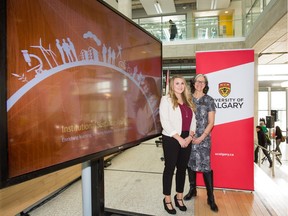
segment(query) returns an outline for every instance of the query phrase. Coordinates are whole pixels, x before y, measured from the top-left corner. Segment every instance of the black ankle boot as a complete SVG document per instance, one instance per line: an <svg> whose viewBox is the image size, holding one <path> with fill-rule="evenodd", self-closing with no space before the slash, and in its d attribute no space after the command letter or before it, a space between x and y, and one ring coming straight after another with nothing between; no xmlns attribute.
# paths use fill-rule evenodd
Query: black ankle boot
<svg viewBox="0 0 288 216"><path fill-rule="evenodd" d="M209 201L211 200L207 199L207 203L210 207L211 210L215 212L218 212L218 207L216 203L215 204L215 200L213 201Z"/></svg>
<svg viewBox="0 0 288 216"><path fill-rule="evenodd" d="M216 203L215 202L213 191L214 188L213 183L213 172L212 170L208 172L203 172L203 176L207 192L207 196L208 196L207 200L207 204L209 205L211 210L215 212L218 212L218 207Z"/></svg>
<svg viewBox="0 0 288 216"><path fill-rule="evenodd" d="M184 196L184 200L189 200L193 197L197 196L196 183L196 172L192 170L190 169L192 168L187 167L188 174L190 186L189 192Z"/></svg>
<svg viewBox="0 0 288 216"><path fill-rule="evenodd" d="M187 201L188 200L189 200L193 197L197 196L197 192L196 189L192 188L190 188L189 192L185 195L183 199Z"/></svg>

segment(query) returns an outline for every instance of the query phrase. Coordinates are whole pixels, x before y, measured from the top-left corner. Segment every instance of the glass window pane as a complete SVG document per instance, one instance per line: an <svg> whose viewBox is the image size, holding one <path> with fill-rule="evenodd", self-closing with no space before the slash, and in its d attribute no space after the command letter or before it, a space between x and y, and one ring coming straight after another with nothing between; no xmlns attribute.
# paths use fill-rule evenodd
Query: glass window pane
<svg viewBox="0 0 288 216"><path fill-rule="evenodd" d="M218 17L206 17L202 18L195 18L195 37L199 39L206 39L211 38L218 37ZM225 32L226 34L226 29Z"/></svg>
<svg viewBox="0 0 288 216"><path fill-rule="evenodd" d="M258 92L258 118L260 118L256 121L259 123L261 117L262 118L266 119L266 116L268 116L268 93L267 91L265 92Z"/></svg>
<svg viewBox="0 0 288 216"><path fill-rule="evenodd" d="M156 37L160 40L163 39L161 25L161 17L152 17L150 18L145 18L139 19L139 25Z"/></svg>
<svg viewBox="0 0 288 216"><path fill-rule="evenodd" d="M272 91L271 94L271 109L274 110L285 110L286 102L286 92L282 91Z"/></svg>
<svg viewBox="0 0 288 216"><path fill-rule="evenodd" d="M280 127L282 131L286 131L286 96L286 92L284 91L272 91L271 94L271 110L277 110L278 114L278 121L275 122L275 126L279 126ZM285 132L284 134L286 134Z"/></svg>
<svg viewBox="0 0 288 216"><path fill-rule="evenodd" d="M258 95L258 110L261 111L268 111L268 92L259 92Z"/></svg>
<svg viewBox="0 0 288 216"><path fill-rule="evenodd" d="M177 34L175 38L176 39L186 39L186 15L174 15L172 16L163 16L163 34L164 34L166 39L169 40L170 36L169 29L169 20L171 20L176 24L177 30Z"/></svg>

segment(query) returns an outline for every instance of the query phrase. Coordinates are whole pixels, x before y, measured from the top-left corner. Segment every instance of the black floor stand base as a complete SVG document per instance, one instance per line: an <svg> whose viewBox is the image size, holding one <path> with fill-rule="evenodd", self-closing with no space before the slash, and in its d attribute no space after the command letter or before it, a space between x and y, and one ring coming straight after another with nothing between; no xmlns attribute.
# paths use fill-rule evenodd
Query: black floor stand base
<svg viewBox="0 0 288 216"><path fill-rule="evenodd" d="M108 216L153 216L151 215L143 214L132 212L128 212L115 209L113 209L105 208L105 212L104 212L105 214L103 215Z"/></svg>

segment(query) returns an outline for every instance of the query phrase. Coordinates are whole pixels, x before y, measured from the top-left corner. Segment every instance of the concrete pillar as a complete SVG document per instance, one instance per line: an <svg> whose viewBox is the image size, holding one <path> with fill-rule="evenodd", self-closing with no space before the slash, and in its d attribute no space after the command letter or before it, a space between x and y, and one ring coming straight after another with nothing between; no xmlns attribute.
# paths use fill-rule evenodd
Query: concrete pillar
<svg viewBox="0 0 288 216"><path fill-rule="evenodd" d="M272 115L271 114L271 87L268 87L268 116Z"/></svg>
<svg viewBox="0 0 288 216"><path fill-rule="evenodd" d="M287 112L288 104L288 88L286 88L286 105L285 109L286 113L286 136L288 136L287 131L288 133L288 110Z"/></svg>

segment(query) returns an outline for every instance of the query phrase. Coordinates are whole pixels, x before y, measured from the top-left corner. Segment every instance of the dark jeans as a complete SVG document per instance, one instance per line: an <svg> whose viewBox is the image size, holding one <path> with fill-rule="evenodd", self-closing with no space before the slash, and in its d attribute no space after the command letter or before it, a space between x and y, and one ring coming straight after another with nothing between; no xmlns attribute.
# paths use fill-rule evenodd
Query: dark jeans
<svg viewBox="0 0 288 216"><path fill-rule="evenodd" d="M281 139L276 139L276 146L275 151L278 151L281 155L282 153L280 148L281 140Z"/></svg>
<svg viewBox="0 0 288 216"><path fill-rule="evenodd" d="M172 137L169 137L164 135L162 136L163 138L162 143L164 155L165 165L163 175L163 194L166 195L171 195L172 180L173 178L175 167L177 168L176 173L176 192L181 193L183 193L184 189L186 170L190 155L191 151L191 144L186 148L182 148L177 140ZM185 132L187 131L183 132L182 131L181 137L185 138L189 135L189 131Z"/></svg>
<svg viewBox="0 0 288 216"><path fill-rule="evenodd" d="M257 146L254 153L254 162L257 163L258 163L258 159L259 149L261 147ZM271 166L272 162L271 158L267 150L263 149L262 150L264 154L267 158ZM264 147L267 148L267 147L268 146Z"/></svg>
<svg viewBox="0 0 288 216"><path fill-rule="evenodd" d="M174 40L176 36L176 34L171 33L170 36L170 40Z"/></svg>

